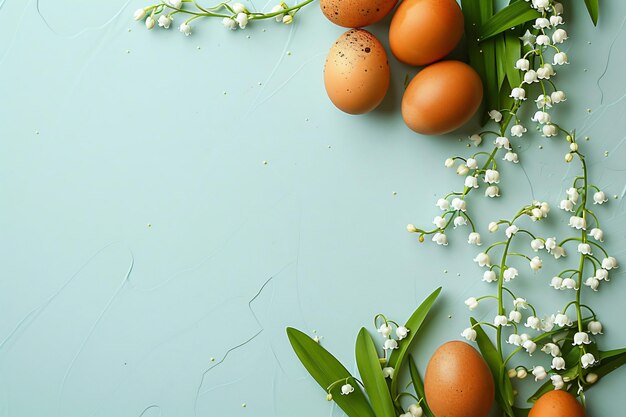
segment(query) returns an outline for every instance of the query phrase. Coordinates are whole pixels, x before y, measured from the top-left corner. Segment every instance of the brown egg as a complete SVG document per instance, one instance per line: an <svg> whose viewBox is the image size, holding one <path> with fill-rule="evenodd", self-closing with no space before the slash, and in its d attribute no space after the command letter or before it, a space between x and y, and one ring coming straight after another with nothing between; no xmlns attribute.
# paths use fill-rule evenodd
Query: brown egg
<svg viewBox="0 0 626 417"><path fill-rule="evenodd" d="M483 95L482 81L476 71L468 65L459 61L442 61L426 67L415 76L406 89L402 101L402 115L408 127L418 133L433 135L446 133L455 130L467 122L476 112L480 106Z"/></svg>
<svg viewBox="0 0 626 417"><path fill-rule="evenodd" d="M471 346L466 343L458 341L453 341L444 344L435 351L428 364L425 375L424 384L426 401L435 417L484 417L488 415L494 401L495 390L492 376L486 363L480 354Z"/></svg>
<svg viewBox="0 0 626 417"><path fill-rule="evenodd" d="M441 59L450 53L460 41L464 32L464 19L461 9L455 0L404 0L397 9L392 19L389 34L390 45L392 52L398 60L410 65L420 66L429 64Z"/></svg>
<svg viewBox="0 0 626 417"><path fill-rule="evenodd" d="M361 114L369 112L378 106L386 94L390 79L390 71L386 53L383 46L373 34L361 29L352 29L341 35L330 49L324 68L324 80L327 93L332 102L341 110L350 114Z"/></svg>
<svg viewBox="0 0 626 417"><path fill-rule="evenodd" d="M541 396L536 402L529 413L528 417L585 417L585 412L581 404L570 394L564 391L558 390L553 390Z"/></svg>
<svg viewBox="0 0 626 417"><path fill-rule="evenodd" d="M398 0L320 0L320 6L323 13L331 22L337 25L350 28L355 28L368 26L381 20L391 11L396 4Z"/></svg>

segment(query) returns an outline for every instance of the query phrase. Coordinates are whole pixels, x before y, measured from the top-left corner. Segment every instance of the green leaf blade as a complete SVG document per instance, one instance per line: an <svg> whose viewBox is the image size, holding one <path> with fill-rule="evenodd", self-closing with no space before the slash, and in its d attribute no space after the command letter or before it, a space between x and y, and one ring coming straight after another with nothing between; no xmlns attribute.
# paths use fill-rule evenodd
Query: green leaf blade
<svg viewBox="0 0 626 417"><path fill-rule="evenodd" d="M417 368L416 363L412 355L409 355L409 368L410 374L414 389L416 393L418 398L422 400L421 406L426 416L429 417L433 415L426 401L425 395L425 391L423 383L421 377Z"/></svg>
<svg viewBox="0 0 626 417"><path fill-rule="evenodd" d="M518 1L509 5L498 12L485 21L480 27L478 34L478 38L482 41L486 40L516 26L536 19L542 15L539 12L531 7L530 4L524 1Z"/></svg>
<svg viewBox="0 0 626 417"><path fill-rule="evenodd" d="M307 335L300 331L294 328L287 328L287 333L291 346L303 365L309 373L322 388L325 392L329 386L337 381L349 378L353 378L347 369L330 353ZM354 392L346 396L340 394L340 390L341 384L337 384L331 391L334 400L341 409L350 417L376 417L371 407L362 391L356 386ZM350 382L354 384L354 380Z"/></svg>
<svg viewBox="0 0 626 417"><path fill-rule="evenodd" d="M355 349L357 366L374 412L377 417L396 417L392 400L381 366L377 352L370 334L363 327L358 334Z"/></svg>
<svg viewBox="0 0 626 417"><path fill-rule="evenodd" d="M599 0L585 0L585 4L594 25L595 26L597 26L597 24L599 16Z"/></svg>

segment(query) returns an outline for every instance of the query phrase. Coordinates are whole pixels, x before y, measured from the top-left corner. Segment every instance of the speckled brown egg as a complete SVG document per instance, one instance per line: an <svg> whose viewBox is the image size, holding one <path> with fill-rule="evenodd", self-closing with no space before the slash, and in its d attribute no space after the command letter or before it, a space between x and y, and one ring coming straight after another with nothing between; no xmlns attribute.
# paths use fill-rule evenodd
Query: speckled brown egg
<svg viewBox="0 0 626 417"><path fill-rule="evenodd" d="M483 87L480 77L472 67L459 61L441 61L426 67L416 75L406 88L402 101L401 109L403 118L408 127L418 133L432 135L448 133L458 128L467 122L476 112L480 106L483 95Z"/></svg>
<svg viewBox="0 0 626 417"><path fill-rule="evenodd" d="M330 49L324 68L324 81L326 90L330 99L337 108L349 114L363 114L375 109L381 102L385 96L389 86L390 72L387 56L383 46L373 34L361 29L353 29L346 32L339 37Z"/></svg>
<svg viewBox="0 0 626 417"><path fill-rule="evenodd" d="M585 417L585 412L581 404L570 394L561 390L554 390L542 395L536 402L529 413L528 417Z"/></svg>
<svg viewBox="0 0 626 417"><path fill-rule="evenodd" d="M442 59L452 51L462 38L464 31L464 19L461 9L455 0L403 0L395 12L390 26L389 39L392 52L397 59L409 65L421 66L429 64Z"/></svg>
<svg viewBox="0 0 626 417"><path fill-rule="evenodd" d="M324 15L333 23L340 26L351 28L356 28L368 26L381 20L391 11L396 4L398 0L320 0L320 7Z"/></svg>
<svg viewBox="0 0 626 417"><path fill-rule="evenodd" d="M453 341L444 344L435 351L427 366L424 382L426 400L435 417L484 417L488 415L494 401L495 390L493 378L487 365L483 358L473 347L466 343L458 341Z"/></svg>

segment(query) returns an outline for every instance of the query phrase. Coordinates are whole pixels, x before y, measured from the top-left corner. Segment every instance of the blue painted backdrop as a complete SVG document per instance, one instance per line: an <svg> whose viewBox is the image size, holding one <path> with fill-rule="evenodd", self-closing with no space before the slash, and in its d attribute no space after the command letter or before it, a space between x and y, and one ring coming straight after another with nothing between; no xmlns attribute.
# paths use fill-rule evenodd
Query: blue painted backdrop
<svg viewBox="0 0 626 417"><path fill-rule="evenodd" d="M265 22L235 33L223 29L218 21L198 23L188 39L175 30L148 32L130 17L142 1L4 1L0 7L0 416L302 416L339 415L296 360L283 333L288 324L322 336L322 343L353 369L353 342L358 329L380 311L402 321L425 295L441 284L445 290L417 352L422 367L437 344L458 337L469 317L462 300L489 290L471 259L476 249L464 243L466 232L452 233L448 249L420 243L404 231L406 223L427 224L436 213L433 203L441 193L458 187L459 179L441 165L446 156L467 151L465 138L477 125L443 137L420 137L405 128L398 110L404 78L415 71L389 58L394 73L391 89L380 110L357 118L340 113L327 101L321 71L328 47L343 30L326 21L315 5L303 10L292 27ZM559 70L558 83L570 96L555 114L589 140L581 145L589 156L593 180L614 198L602 209L609 249L624 261L625 227L624 207L626 106L624 2L602 2L600 28L593 29L579 0L567 13L571 65ZM562 162L563 142L531 135L517 141L521 164L503 166L502 199L487 201L478 195L470 199L482 231L493 218L505 217L534 198L557 204L576 171ZM606 326L602 348L626 346L623 294L626 289L622 268L599 293L588 296ZM621 396L626 370L607 377L599 390L589 392L591 416L620 415L626 404ZM537 277L524 268L519 291L543 305L545 312L555 311L565 298L546 286L558 265L549 261ZM552 234L565 234L567 216L554 209L548 224ZM386 43L385 21L371 28ZM494 309L480 308L476 316L490 318ZM548 359L536 354L534 363Z"/></svg>

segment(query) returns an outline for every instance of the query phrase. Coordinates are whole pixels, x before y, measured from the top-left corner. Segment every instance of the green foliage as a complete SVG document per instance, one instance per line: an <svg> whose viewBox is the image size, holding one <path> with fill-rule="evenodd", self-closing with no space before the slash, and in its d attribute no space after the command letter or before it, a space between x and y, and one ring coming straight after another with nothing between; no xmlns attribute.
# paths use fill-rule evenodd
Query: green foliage
<svg viewBox="0 0 626 417"><path fill-rule="evenodd" d="M311 338L299 330L292 328L287 328L287 335L294 351L304 366L310 374L325 391L330 386L338 381L348 379L352 385L356 385L355 390L352 394L345 396L340 394L340 384L335 385L330 391L333 395L333 399L342 410L350 417L376 417L366 398L354 380L352 376L342 364L330 353Z"/></svg>
<svg viewBox="0 0 626 417"><path fill-rule="evenodd" d="M536 18L541 17L541 14L530 6L530 3L523 1L516 1L499 11L483 23L478 31L480 40L483 41L512 28L530 21L534 21Z"/></svg>
<svg viewBox="0 0 626 417"><path fill-rule="evenodd" d="M409 355L409 361L408 361L411 380L413 386L418 398L422 399L421 406L424 412L427 417L432 417L433 415L426 401L425 394L424 386L415 361L411 355Z"/></svg>
<svg viewBox="0 0 626 417"><path fill-rule="evenodd" d="M591 18L594 25L597 25L598 20L599 16L599 0L585 0L585 4L589 14Z"/></svg>
<svg viewBox="0 0 626 417"><path fill-rule="evenodd" d="M362 327L357 337L355 349L356 361L359 372L372 407L377 417L396 417L392 400L381 366L375 345L370 335L365 328Z"/></svg>

